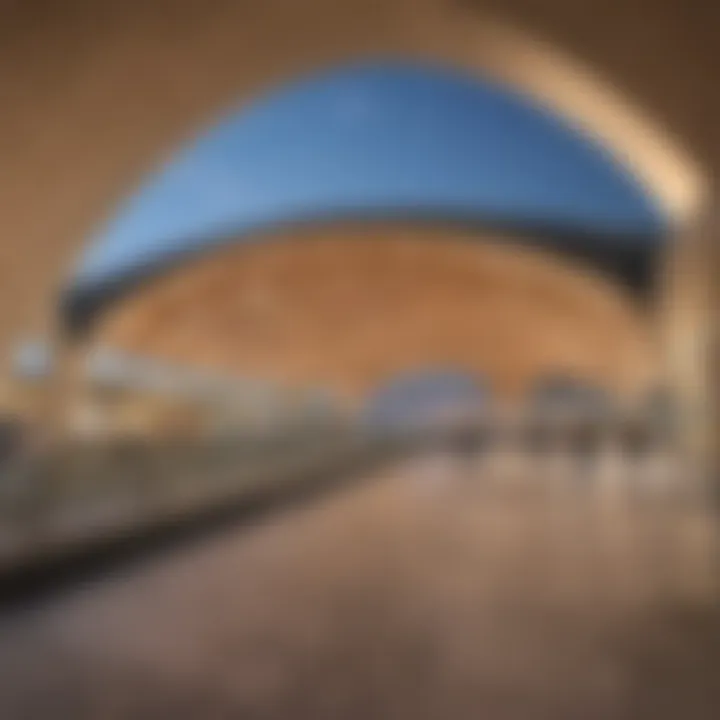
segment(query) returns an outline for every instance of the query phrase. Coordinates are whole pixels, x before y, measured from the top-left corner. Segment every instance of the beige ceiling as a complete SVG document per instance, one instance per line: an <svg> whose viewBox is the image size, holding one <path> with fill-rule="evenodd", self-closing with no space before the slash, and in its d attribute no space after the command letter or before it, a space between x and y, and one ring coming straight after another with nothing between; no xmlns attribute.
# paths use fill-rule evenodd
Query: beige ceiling
<svg viewBox="0 0 720 720"><path fill-rule="evenodd" d="M452 366L485 374L504 395L522 392L541 375L564 370L621 391L639 390L653 379L655 356L646 318L639 307L609 280L541 253L511 246L496 238L480 238L449 231L374 225L353 227L339 226L267 239L261 243L218 250L148 283L104 317L95 333L94 342L180 364L189 363L292 385L327 384L345 396L358 397L402 370Z"/></svg>

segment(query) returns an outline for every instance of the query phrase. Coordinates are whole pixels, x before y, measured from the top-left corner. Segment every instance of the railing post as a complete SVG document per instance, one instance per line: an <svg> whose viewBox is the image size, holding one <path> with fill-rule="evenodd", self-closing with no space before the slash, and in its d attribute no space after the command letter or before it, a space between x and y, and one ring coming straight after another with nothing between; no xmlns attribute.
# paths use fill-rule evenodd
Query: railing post
<svg viewBox="0 0 720 720"><path fill-rule="evenodd" d="M53 443L60 442L73 435L73 413L84 396L87 387L86 368L87 349L86 343L71 336L58 324L53 334L51 342L52 360L48 380L46 385L45 410L43 421L45 442Z"/></svg>

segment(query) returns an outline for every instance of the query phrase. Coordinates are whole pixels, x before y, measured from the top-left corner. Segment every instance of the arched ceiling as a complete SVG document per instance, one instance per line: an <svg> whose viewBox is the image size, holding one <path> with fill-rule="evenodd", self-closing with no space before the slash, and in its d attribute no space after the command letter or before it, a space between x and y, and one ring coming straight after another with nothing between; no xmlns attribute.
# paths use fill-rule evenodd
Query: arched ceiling
<svg viewBox="0 0 720 720"><path fill-rule="evenodd" d="M238 237L295 222L327 219L395 217L437 219L524 229L528 235L556 233L568 244L601 245L620 252L627 246L651 254L657 252L665 229L663 214L637 180L593 137L584 135L572 123L509 87L446 67L394 60L372 62L333 69L278 90L231 115L182 150L155 176L150 178L83 255L70 291L80 300L150 270L161 268L186 253L199 251L225 238Z"/></svg>
<svg viewBox="0 0 720 720"><path fill-rule="evenodd" d="M682 147L686 146L712 170L720 166L718 106L713 77L720 52L714 34L717 9L713 5L684 0L660 0L649 10L641 0L578 3L567 0L508 0L478 3L437 0L395 0L371 5L364 0L272 0L255 4L222 0L147 1L143 3L41 0L5 6L0 38L0 62L7 71L2 79L4 102L0 126L3 162L0 172L0 198L6 235L0 325L4 346L31 322L46 323L61 268L67 268L93 227L112 211L119 199L153 164L222 108L281 81L339 61L389 53L429 58L473 68L486 67L515 76L577 111L578 120L601 136L614 135L616 147L677 213L688 209L700 180ZM506 37L518 38L514 30L502 39L487 21L486 11L497 13L540 42L509 45ZM567 51L585 62L559 67L555 59ZM551 54L544 52L542 38L550 41Z"/></svg>
<svg viewBox="0 0 720 720"><path fill-rule="evenodd" d="M450 366L486 376L496 391L507 398L526 391L538 377L563 370L619 392L638 392L654 380L656 355L644 312L612 282L577 265L494 238L425 227L357 224L333 226L278 235L262 244L230 246L182 266L145 285L105 314L93 337L97 343L133 354L255 378L287 386L325 386L348 399L359 399L390 378L418 366Z"/></svg>

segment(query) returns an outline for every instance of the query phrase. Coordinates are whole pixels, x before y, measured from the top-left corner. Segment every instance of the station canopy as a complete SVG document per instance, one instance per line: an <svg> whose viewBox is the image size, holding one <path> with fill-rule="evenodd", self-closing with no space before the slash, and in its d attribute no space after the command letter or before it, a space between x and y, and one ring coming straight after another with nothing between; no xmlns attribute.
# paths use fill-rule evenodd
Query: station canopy
<svg viewBox="0 0 720 720"><path fill-rule="evenodd" d="M507 228L533 234L554 234L572 244L601 245L607 250L652 254L665 232L665 219L645 188L607 148L549 108L503 84L448 67L397 60L377 61L331 69L295 82L244 103L176 153L118 208L116 215L92 238L69 279L63 300L71 324L83 324L97 309L135 282L220 243L257 241L269 232L295 224L348 220L449 221L487 228Z"/></svg>

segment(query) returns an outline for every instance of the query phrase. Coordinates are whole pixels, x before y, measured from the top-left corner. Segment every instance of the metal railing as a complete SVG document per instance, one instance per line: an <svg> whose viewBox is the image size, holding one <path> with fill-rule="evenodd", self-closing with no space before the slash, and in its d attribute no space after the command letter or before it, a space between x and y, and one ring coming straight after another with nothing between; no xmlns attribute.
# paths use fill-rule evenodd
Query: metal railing
<svg viewBox="0 0 720 720"><path fill-rule="evenodd" d="M18 456L0 472L0 570L44 557L50 558L99 541L106 541L255 499L292 490L318 476L342 472L376 453L368 441L346 427L326 428L309 431L299 428L291 432L178 443L133 441L105 443L68 443L33 456Z"/></svg>

